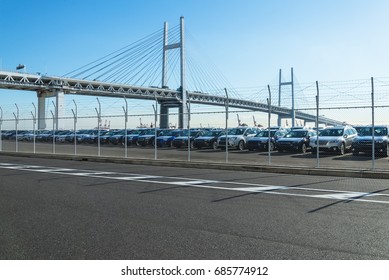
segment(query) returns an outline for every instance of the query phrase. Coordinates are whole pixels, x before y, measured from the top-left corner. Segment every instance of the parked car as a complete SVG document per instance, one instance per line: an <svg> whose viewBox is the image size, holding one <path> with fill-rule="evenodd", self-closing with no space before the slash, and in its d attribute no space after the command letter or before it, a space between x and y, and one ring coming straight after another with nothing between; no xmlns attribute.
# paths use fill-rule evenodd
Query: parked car
<svg viewBox="0 0 389 280"><path fill-rule="evenodd" d="M37 133L36 140L42 142L47 142L49 141L49 137L53 134L53 131L49 130L42 130Z"/></svg>
<svg viewBox="0 0 389 280"><path fill-rule="evenodd" d="M225 133L225 130L217 129L213 130L210 130L206 132L201 136L198 137L194 139L193 143L193 147L198 148L196 149L207 148L213 148L215 151L217 148L217 141L218 137Z"/></svg>
<svg viewBox="0 0 389 280"><path fill-rule="evenodd" d="M149 145L154 146L155 144L155 129L149 129L144 132L145 133L140 134L137 140L137 145L140 146L145 146ZM169 131L170 133L170 129L157 129L156 134L157 132L157 137L160 136L166 135Z"/></svg>
<svg viewBox="0 0 389 280"><path fill-rule="evenodd" d="M247 140L247 147L249 151L258 150L268 150L269 136L269 130L267 129L266 129L259 132L253 137ZM283 130L277 130L279 129L275 130L270 130L270 150L273 151L275 148L275 144L277 140L285 136L287 132Z"/></svg>
<svg viewBox="0 0 389 280"><path fill-rule="evenodd" d="M60 143L64 143L66 142L66 138L71 135L74 137L74 132L72 131L66 130L62 130L64 131L59 131L59 132L55 134L55 141Z"/></svg>
<svg viewBox="0 0 389 280"><path fill-rule="evenodd" d="M359 136L355 138L352 143L352 151L353 155L357 155L361 152L367 153L371 153L373 147L372 126L365 126L359 130L358 134ZM389 126L374 126L374 146L376 154L384 156L388 156L389 134Z"/></svg>
<svg viewBox="0 0 389 280"><path fill-rule="evenodd" d="M192 129L191 130L185 129L180 136L176 137L172 142L172 145L177 148L186 147L188 146L188 137L189 139L190 147L193 148L194 148L194 144L193 142L195 138L200 136L203 135L203 131L202 130Z"/></svg>
<svg viewBox="0 0 389 280"><path fill-rule="evenodd" d="M310 150L310 139L315 136L316 136L316 132L314 130L308 129L293 129L284 136L276 141L276 146L279 152L283 152L284 150L293 151L297 151L302 153L306 153L309 148Z"/></svg>
<svg viewBox="0 0 389 280"><path fill-rule="evenodd" d="M174 129L176 130L172 130L166 134L162 136L157 137L157 143L158 147L165 147L163 146L173 147L172 143L175 138L182 135L183 131L184 130L178 129Z"/></svg>
<svg viewBox="0 0 389 280"><path fill-rule="evenodd" d="M148 128L138 128L133 130L128 134L127 135L127 145L136 145L137 141L139 136L145 133ZM124 140L123 138L123 142L124 144ZM152 130L154 130L153 128Z"/></svg>
<svg viewBox="0 0 389 280"><path fill-rule="evenodd" d="M108 144L118 145L119 144L124 144L125 132L124 128L123 130L118 130L112 133L112 135L107 135L107 140L106 140ZM129 134L130 136L134 130L127 130L127 138Z"/></svg>
<svg viewBox="0 0 389 280"><path fill-rule="evenodd" d="M310 141L310 145L312 148L312 153L316 153L316 149L319 148L319 151L335 152L341 155L345 154L346 150L351 150L352 146L352 142L354 138L358 136L356 129L351 126L341 126L337 127L333 127L327 128L320 132L319 136L319 147L317 147L317 137L311 137Z"/></svg>
<svg viewBox="0 0 389 280"><path fill-rule="evenodd" d="M109 141L110 137L112 137L112 136L122 132L124 133L124 130L114 129L107 131L106 132L101 134L100 139L100 143L103 144L107 144L111 143Z"/></svg>
<svg viewBox="0 0 389 280"><path fill-rule="evenodd" d="M242 151L246 148L246 143L248 139L248 138L253 137L260 131L260 129L256 127L252 127L240 126L240 127L228 129L227 134L227 142L226 140L226 136L224 135L219 137L218 140L218 147L224 149L226 149L225 148L227 144L229 148L235 148Z"/></svg>

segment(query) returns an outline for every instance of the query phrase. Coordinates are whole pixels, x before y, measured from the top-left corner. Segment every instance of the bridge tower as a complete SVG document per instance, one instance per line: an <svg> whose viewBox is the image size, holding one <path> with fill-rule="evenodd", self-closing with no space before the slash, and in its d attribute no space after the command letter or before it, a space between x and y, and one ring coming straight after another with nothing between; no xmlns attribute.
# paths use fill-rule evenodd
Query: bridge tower
<svg viewBox="0 0 389 280"><path fill-rule="evenodd" d="M282 86L291 86L292 98L292 109L291 116L286 116L278 115L277 125L280 126L281 126L281 122L282 118L284 118L291 117L292 121L292 127L296 126L295 125L295 111L294 92L294 83L293 66L291 69L291 80L288 82L282 82L282 80L281 75L282 71L280 68L279 73L279 91L278 102L278 106L281 107L281 99L282 101L281 94L281 90Z"/></svg>
<svg viewBox="0 0 389 280"><path fill-rule="evenodd" d="M160 128L167 128L169 125L169 108L175 107L179 107L179 128L183 128L187 127L188 123L188 112L187 101L186 78L185 48L184 25L184 17L180 17L180 42L171 44L168 43L168 24L166 21L164 24L163 54L162 59L163 59L162 66L162 86L163 88L167 87L167 83L166 79L167 75L167 64L168 58L167 51L173 49L180 49L180 71L181 81L180 79L181 102L177 103L167 102L161 102L160 111L161 116L160 119Z"/></svg>
<svg viewBox="0 0 389 280"><path fill-rule="evenodd" d="M37 116L38 124L38 130L46 129L46 119L51 117L46 115L46 98L55 97L55 108L53 113L54 115L54 126L56 130L63 128L63 122L64 98L64 90L56 90L54 91L47 91L43 92L37 91L38 105L38 118Z"/></svg>

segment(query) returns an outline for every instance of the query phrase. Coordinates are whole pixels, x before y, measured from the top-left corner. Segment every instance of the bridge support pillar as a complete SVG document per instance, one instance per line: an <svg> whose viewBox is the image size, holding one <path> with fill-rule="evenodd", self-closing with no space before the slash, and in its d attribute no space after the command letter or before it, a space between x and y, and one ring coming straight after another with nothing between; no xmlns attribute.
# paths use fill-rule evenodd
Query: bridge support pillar
<svg viewBox="0 0 389 280"><path fill-rule="evenodd" d="M63 115L64 107L64 91L62 90L60 90L55 93L56 103L55 101L56 105L55 111L56 121L55 126L57 130L60 129L64 129L64 118L63 120L64 113Z"/></svg>
<svg viewBox="0 0 389 280"><path fill-rule="evenodd" d="M46 128L46 122L45 107L45 103L46 97L44 93L37 92L38 104L38 114L37 118L38 122L38 130L41 130Z"/></svg>
<svg viewBox="0 0 389 280"><path fill-rule="evenodd" d="M166 105L162 104L160 106L160 128L169 128L169 109Z"/></svg>
<svg viewBox="0 0 389 280"><path fill-rule="evenodd" d="M54 120L54 126L56 130L64 128L63 123L64 98L64 93L61 89L57 91L53 92L37 92L38 104L38 129L46 129L46 98L53 97L55 97L55 108L54 113L53 111L55 117Z"/></svg>

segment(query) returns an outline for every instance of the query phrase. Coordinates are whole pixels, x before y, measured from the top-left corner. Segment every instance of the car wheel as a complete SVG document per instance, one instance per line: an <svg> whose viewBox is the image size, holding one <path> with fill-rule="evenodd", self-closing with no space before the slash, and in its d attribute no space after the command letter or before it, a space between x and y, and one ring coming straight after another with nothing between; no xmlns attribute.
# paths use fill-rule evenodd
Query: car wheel
<svg viewBox="0 0 389 280"><path fill-rule="evenodd" d="M271 142L270 145L270 151L274 151L274 143Z"/></svg>
<svg viewBox="0 0 389 280"><path fill-rule="evenodd" d="M304 155L307 151L307 147L305 143L303 143L301 147L301 150Z"/></svg>
<svg viewBox="0 0 389 280"><path fill-rule="evenodd" d="M212 144L212 148L215 150L219 149L218 148L217 140L216 142L215 140Z"/></svg>
<svg viewBox="0 0 389 280"><path fill-rule="evenodd" d="M345 153L345 145L343 142L340 147L338 152L339 152L340 155L344 155Z"/></svg>
<svg viewBox="0 0 389 280"><path fill-rule="evenodd" d="M238 150L243 151L245 147L244 142L243 140L240 140L237 147Z"/></svg>
<svg viewBox="0 0 389 280"><path fill-rule="evenodd" d="M194 143L192 142L190 142L190 148L193 149L194 149Z"/></svg>
<svg viewBox="0 0 389 280"><path fill-rule="evenodd" d="M388 146L386 146L381 153L378 154L383 157L388 157L389 155L389 153Z"/></svg>

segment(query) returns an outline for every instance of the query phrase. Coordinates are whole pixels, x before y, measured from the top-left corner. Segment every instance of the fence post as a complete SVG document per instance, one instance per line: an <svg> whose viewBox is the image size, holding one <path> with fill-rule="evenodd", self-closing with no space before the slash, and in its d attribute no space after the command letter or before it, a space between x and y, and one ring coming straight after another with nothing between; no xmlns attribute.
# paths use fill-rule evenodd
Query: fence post
<svg viewBox="0 0 389 280"><path fill-rule="evenodd" d="M191 135L190 130L190 102L188 97L186 105L187 106L188 118L188 127L187 125L188 132L188 161L191 161L191 149L190 144L191 146L190 142L191 144L190 137Z"/></svg>
<svg viewBox="0 0 389 280"><path fill-rule="evenodd" d="M375 123L374 98L374 81L372 76L371 78L371 84L372 90L371 94L372 108L372 168L374 171L375 167Z"/></svg>
<svg viewBox="0 0 389 280"><path fill-rule="evenodd" d="M317 168L320 167L319 150L319 88L318 81L316 81L316 87L317 91L316 100L316 134L317 132L316 141L316 166Z"/></svg>
<svg viewBox="0 0 389 280"><path fill-rule="evenodd" d="M268 86L269 98L267 99L268 107L268 164L271 165L271 146L270 148L271 142L271 132L270 128L271 124L271 92L269 84Z"/></svg>
<svg viewBox="0 0 389 280"><path fill-rule="evenodd" d="M95 108L96 112L97 112L98 124L98 137L97 141L98 147L98 155L99 157L101 153L100 148L100 135L101 113L101 105L99 99L100 98L96 98L98 102L99 108L100 109Z"/></svg>
<svg viewBox="0 0 389 280"><path fill-rule="evenodd" d="M0 151L2 151L2 129L3 115L3 111L1 105L0 108Z"/></svg>
<svg viewBox="0 0 389 280"><path fill-rule="evenodd" d="M225 88L226 99L225 106L226 113L225 128L226 150L226 163L228 163L228 117L229 111L228 113L229 107L229 99L227 89Z"/></svg>
<svg viewBox="0 0 389 280"><path fill-rule="evenodd" d="M52 134L53 138L52 143L52 153L54 154L56 153L55 144L55 116L52 110L50 110L52 116L53 122L53 130Z"/></svg>
<svg viewBox="0 0 389 280"><path fill-rule="evenodd" d="M156 102L156 106L152 105L154 112L154 119L155 123L154 128L154 160L157 160L157 124L156 126L157 122L157 99Z"/></svg>
<svg viewBox="0 0 389 280"><path fill-rule="evenodd" d="M37 112L36 107L34 103L32 103L32 104L34 108L34 112L35 113L31 112L33 119L33 151L35 155L36 152L36 133L35 129L36 125L36 118Z"/></svg>
<svg viewBox="0 0 389 280"><path fill-rule="evenodd" d="M18 131L19 115L19 109L17 104L15 102L16 110L17 108L17 113L15 114L14 112L13 114L15 118L15 133L16 131L15 138L15 151L18 152Z"/></svg>
<svg viewBox="0 0 389 280"><path fill-rule="evenodd" d="M73 114L74 120L74 128L73 126L74 132L74 155L78 154L77 153L77 129L76 127L78 114L77 105L74 99L73 98L73 102L75 106L75 111L72 109L71 109Z"/></svg>
<svg viewBox="0 0 389 280"><path fill-rule="evenodd" d="M126 107L122 106L124 112L125 124L125 133L124 138L125 154L125 158L129 157L128 156L127 138L127 131L128 115L128 104L125 96L124 95L125 106Z"/></svg>

